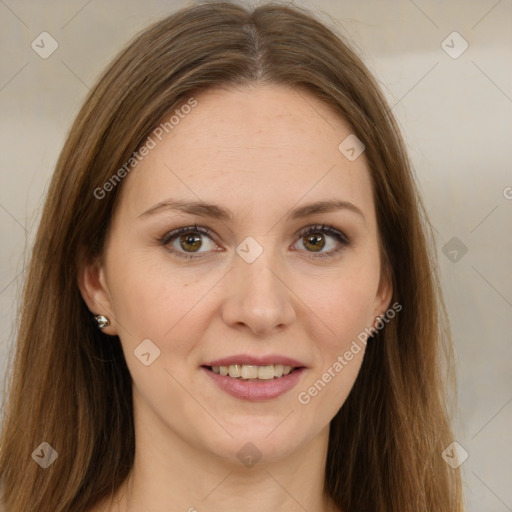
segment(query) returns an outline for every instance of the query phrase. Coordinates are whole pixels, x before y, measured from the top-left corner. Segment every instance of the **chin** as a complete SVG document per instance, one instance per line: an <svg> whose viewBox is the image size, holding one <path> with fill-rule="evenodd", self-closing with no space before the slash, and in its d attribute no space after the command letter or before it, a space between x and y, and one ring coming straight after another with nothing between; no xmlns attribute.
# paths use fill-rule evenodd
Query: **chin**
<svg viewBox="0 0 512 512"><path fill-rule="evenodd" d="M272 427L265 426L264 431L260 428L247 428L247 424L251 419L246 419L245 428L228 430L233 437L227 435L221 436L214 440L210 437L205 440L208 444L208 448L214 455L238 465L241 463L249 466L255 463L267 463L277 461L293 454L308 437L304 432L289 428L279 431L281 426L276 427L283 418L282 416L277 422L272 422Z"/></svg>

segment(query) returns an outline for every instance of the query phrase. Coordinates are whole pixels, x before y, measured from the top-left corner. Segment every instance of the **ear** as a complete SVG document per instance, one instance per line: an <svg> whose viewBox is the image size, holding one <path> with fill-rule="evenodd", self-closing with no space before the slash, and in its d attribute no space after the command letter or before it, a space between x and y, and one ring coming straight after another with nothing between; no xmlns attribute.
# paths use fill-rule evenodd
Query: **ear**
<svg viewBox="0 0 512 512"><path fill-rule="evenodd" d="M374 318L385 313L389 307L393 294L392 273L389 264L385 263L382 270L378 288L375 300L374 311Z"/></svg>
<svg viewBox="0 0 512 512"><path fill-rule="evenodd" d="M77 277L78 285L82 296L89 309L93 315L104 315L109 319L110 325L102 329L102 332L111 335L118 335L117 329L112 311L112 302L108 287L106 282L104 265L98 259L93 262L84 262L80 264Z"/></svg>

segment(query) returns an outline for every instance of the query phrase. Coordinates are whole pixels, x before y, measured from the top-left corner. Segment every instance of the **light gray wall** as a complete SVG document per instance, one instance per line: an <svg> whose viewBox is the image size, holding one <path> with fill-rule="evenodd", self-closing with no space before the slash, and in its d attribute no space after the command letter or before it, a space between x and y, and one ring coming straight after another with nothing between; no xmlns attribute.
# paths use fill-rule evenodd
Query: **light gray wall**
<svg viewBox="0 0 512 512"><path fill-rule="evenodd" d="M297 3L329 14L336 25L348 34L381 84L403 129L429 214L436 229L442 279L457 354L460 416L456 421L456 439L469 455L463 467L469 512L503 512L512 510L512 426L512 275L511 268L512 163L512 3L494 0L445 2L430 0L365 1L305 0ZM67 132L89 87L120 47L140 29L187 2L155 0L151 1L49 1L0 0L0 106L1 110L0 221L1 238L0 255L0 377L7 371L13 346L15 314L23 267L34 234L47 185ZM440 44L456 30L470 46L456 59L447 54ZM30 47L33 40L41 46L39 34L46 30L58 43L58 49L45 60ZM468 250L456 263L452 246L442 249L455 236ZM445 40L452 55L463 48L456 35Z"/></svg>

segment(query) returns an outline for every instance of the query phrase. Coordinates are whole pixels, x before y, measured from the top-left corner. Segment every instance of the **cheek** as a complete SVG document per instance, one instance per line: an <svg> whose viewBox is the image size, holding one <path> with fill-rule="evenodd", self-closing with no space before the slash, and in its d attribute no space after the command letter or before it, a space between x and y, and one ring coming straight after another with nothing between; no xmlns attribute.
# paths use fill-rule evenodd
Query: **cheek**
<svg viewBox="0 0 512 512"><path fill-rule="evenodd" d="M322 344L327 354L331 355L347 346L366 328L371 326L373 310L379 278L377 264L371 258L359 259L355 257L336 273L316 280L312 283L308 280L305 284L309 289L304 291L304 301L313 313L312 320L316 324L315 329L320 329L322 336ZM318 335L312 335L312 339L318 339Z"/></svg>
<svg viewBox="0 0 512 512"><path fill-rule="evenodd" d="M111 265L109 275L109 287L111 291L112 305L115 317L119 322L123 341L128 341L130 346L140 343L144 339L149 338L163 348L172 338L174 350L180 350L180 339L185 346L186 337L190 338L191 332L202 329L201 312L204 308L202 301L207 299L208 295L213 289L217 279L205 270L186 270L171 266L164 258L151 261L149 253L144 252L123 258L118 266Z"/></svg>
<svg viewBox="0 0 512 512"><path fill-rule="evenodd" d="M198 350L197 342L205 331L208 319L204 312L205 305L216 281L211 275L196 276L160 261L151 261L148 253L126 256L119 265L111 268L109 279L114 315L120 325L119 332L126 361L133 379L137 392L156 414L164 414L170 402L176 403L178 408L184 415L186 411L198 415L193 403L178 383L190 380L190 366L186 364L192 354ZM136 355L149 352L150 364L146 367ZM144 340L151 340L150 344L142 345Z"/></svg>
<svg viewBox="0 0 512 512"><path fill-rule="evenodd" d="M333 418L348 397L360 370L366 347L366 342L369 333L365 332L370 326L373 302L375 294L372 279L356 272L351 278L341 279L336 283L325 288L324 293L318 294L308 303L315 314L310 316L312 319L308 326L310 340L314 341L317 356L313 370L299 390L296 397L300 410L318 424L326 424Z"/></svg>
<svg viewBox="0 0 512 512"><path fill-rule="evenodd" d="M310 320L307 324L309 337L315 344L317 357L314 369L297 396L298 403L310 414L317 417L320 422L329 422L346 400L358 375L363 359L366 347L366 342L373 319L373 310L379 276L378 258L370 250L364 255L352 254L335 274L314 280L315 286L310 288L316 293L308 293L307 307L315 314L309 314Z"/></svg>

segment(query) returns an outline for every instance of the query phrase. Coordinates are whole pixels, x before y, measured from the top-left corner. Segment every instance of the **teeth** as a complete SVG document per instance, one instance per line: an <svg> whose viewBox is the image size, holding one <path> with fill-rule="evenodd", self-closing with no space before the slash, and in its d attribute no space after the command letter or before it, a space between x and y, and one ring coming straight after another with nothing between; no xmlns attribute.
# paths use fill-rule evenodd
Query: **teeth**
<svg viewBox="0 0 512 512"><path fill-rule="evenodd" d="M237 364L235 364L229 366L229 376L235 378L241 377L241 370L242 366Z"/></svg>
<svg viewBox="0 0 512 512"><path fill-rule="evenodd" d="M215 366L211 367L212 371L217 374L234 378L248 379L269 380L287 375L292 371L292 367L279 364L263 366L249 365L234 364L227 366Z"/></svg>
<svg viewBox="0 0 512 512"><path fill-rule="evenodd" d="M269 380L274 378L274 368L273 364L268 366L260 366L258 369L258 379L263 380Z"/></svg>
<svg viewBox="0 0 512 512"><path fill-rule="evenodd" d="M244 379L253 379L258 378L259 374L259 370L257 366L253 365L242 365L241 370L241 377ZM273 378L273 373L272 376Z"/></svg>

